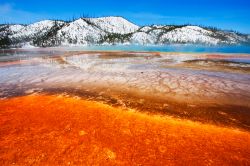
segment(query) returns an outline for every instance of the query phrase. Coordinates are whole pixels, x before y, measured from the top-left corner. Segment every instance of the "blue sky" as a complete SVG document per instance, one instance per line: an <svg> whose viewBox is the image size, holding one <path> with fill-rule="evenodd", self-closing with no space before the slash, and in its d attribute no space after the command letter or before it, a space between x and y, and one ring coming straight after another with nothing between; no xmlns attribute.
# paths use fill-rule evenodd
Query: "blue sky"
<svg viewBox="0 0 250 166"><path fill-rule="evenodd" d="M218 27L224 29L231 29L246 33L250 33L250 0L120 0L122 1L114 0L106 0L104 1L98 0L26 0L0 0L0 23L10 22L11 23L30 23L45 19L64 19L68 20L74 17L78 17L84 13L90 16L106 16L111 15L122 16L139 25L160 24L186 24L186 23Z"/></svg>

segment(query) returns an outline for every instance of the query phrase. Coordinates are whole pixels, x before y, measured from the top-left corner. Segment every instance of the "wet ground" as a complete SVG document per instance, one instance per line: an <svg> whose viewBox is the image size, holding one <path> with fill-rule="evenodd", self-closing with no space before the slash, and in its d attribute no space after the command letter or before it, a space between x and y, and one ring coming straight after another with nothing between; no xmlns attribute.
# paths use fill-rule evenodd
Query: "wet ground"
<svg viewBox="0 0 250 166"><path fill-rule="evenodd" d="M249 137L250 127L250 54L215 54L140 52L131 52L107 51L103 52L93 51L69 51L54 49L36 49L34 50L5 50L0 53L0 85L1 147L1 160L3 164L17 163L22 164L27 164L31 163L40 164L48 162L53 163L53 154L55 158L54 162L65 164L70 163L80 164L92 162L101 164L106 161L107 155L114 159L110 164L136 164L157 163L180 164L184 162L192 164L194 156L197 164L246 164L250 162L247 156L250 149ZM84 135L93 130L100 130L106 125L110 127L97 135L91 134L87 136L87 143L82 143L88 150L84 153L81 148L81 143L76 143L71 146L69 142L62 142L69 139L77 142L81 135L74 136L74 133L81 132L81 125ZM124 139L120 134L124 128L116 125L126 125L124 118L129 122L135 121L133 126L125 127L127 131L134 132ZM59 131L64 129L68 124L76 125L75 130L70 137L65 136ZM160 139L156 145L139 143L142 139L153 141ZM60 150L64 144L77 150L66 150L62 155ZM29 151L34 146L41 145L46 147L40 151ZM47 147L51 141L63 141L51 147ZM94 154L100 157L100 162L92 160ZM145 128L144 135L138 131L141 127ZM36 159L35 157L43 154L48 157ZM18 137L28 140L19 143ZM50 121L64 121L56 125ZM40 136L44 137L43 143L38 140ZM25 146L24 149L13 148L14 145L18 147ZM54 153L49 150L54 148L59 149ZM62 111L60 118L56 111ZM136 154L144 149L145 153ZM91 145L91 139L97 141ZM221 155L217 155L216 150L220 151ZM93 110L99 111L91 113L93 103ZM57 135L49 134L58 131ZM166 135L176 135L167 138ZM123 155L127 150L128 156ZM187 149L181 153L182 148ZM155 122L156 115L159 119ZM112 115L108 115L111 109ZM118 128L114 132L112 128ZM163 150L159 152L161 145ZM100 120L104 115L105 119ZM58 95L63 97L58 99ZM114 145L113 149L109 146ZM184 126L183 130L179 129Z"/></svg>
<svg viewBox="0 0 250 166"><path fill-rule="evenodd" d="M1 165L111 165L249 165L249 158L250 136L249 132L203 124L186 120L180 120L164 116L154 115L149 115L132 110L111 107L105 104L60 95L28 95L30 96L17 97L0 101L1 108L0 117L0 134L1 142L0 159Z"/></svg>

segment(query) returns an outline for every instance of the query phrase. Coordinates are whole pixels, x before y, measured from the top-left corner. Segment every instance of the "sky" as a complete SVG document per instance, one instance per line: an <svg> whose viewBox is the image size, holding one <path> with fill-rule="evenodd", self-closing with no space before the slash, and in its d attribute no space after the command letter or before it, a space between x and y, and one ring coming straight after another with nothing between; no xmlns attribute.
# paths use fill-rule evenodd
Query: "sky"
<svg viewBox="0 0 250 166"><path fill-rule="evenodd" d="M244 33L250 33L250 0L119 0L65 0L0 0L0 23L18 23L27 24L46 19L56 19L69 20L73 18L77 18L83 15L92 17L109 16L121 16L136 24L141 26L155 24L190 24L208 26L212 26L223 29L234 30Z"/></svg>

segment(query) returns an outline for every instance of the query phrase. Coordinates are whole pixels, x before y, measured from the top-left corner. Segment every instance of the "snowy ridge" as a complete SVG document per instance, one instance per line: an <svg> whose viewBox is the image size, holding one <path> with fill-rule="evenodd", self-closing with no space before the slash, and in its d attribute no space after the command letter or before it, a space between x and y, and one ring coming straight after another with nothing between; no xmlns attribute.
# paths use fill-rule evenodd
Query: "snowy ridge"
<svg viewBox="0 0 250 166"><path fill-rule="evenodd" d="M168 43L166 42L172 43L170 42L177 43L199 43L203 43L216 44L220 42L219 39L218 39L211 37L212 33L213 32L204 29L200 27L194 26L186 26L184 27L178 28L164 34L160 37L159 42L164 43Z"/></svg>
<svg viewBox="0 0 250 166"><path fill-rule="evenodd" d="M12 30L13 35L8 36L11 38L20 38L31 37L39 33L39 35L41 35L43 34L49 29L53 26L53 21L47 20L43 20L45 21L36 22L38 23L31 24L27 26L17 25L11 25L10 28L11 32Z"/></svg>
<svg viewBox="0 0 250 166"><path fill-rule="evenodd" d="M74 21L63 27L57 33L57 38L61 40L61 45L81 45L81 44L85 45L92 42L94 45L95 41L98 41L100 37L100 34L104 34L103 33L100 29L95 26L89 24L83 19L79 19L75 21Z"/></svg>
<svg viewBox="0 0 250 166"><path fill-rule="evenodd" d="M173 26L156 25L140 27L121 17L102 17L98 18L81 18L71 22L58 21L52 20L46 20L27 25L0 25L0 48L11 47L34 46L38 47L57 46L63 45L67 46L72 45L81 45L104 44L140 44L142 45L151 44L187 43L215 45L218 44L249 44L250 39L249 35L246 35L229 31L225 31L209 28L202 28L204 27L186 25L180 26Z"/></svg>
<svg viewBox="0 0 250 166"><path fill-rule="evenodd" d="M140 27L126 20L121 17L103 17L101 18L90 18L89 21L90 21L94 24L107 32L112 33L117 33L124 34L134 32Z"/></svg>

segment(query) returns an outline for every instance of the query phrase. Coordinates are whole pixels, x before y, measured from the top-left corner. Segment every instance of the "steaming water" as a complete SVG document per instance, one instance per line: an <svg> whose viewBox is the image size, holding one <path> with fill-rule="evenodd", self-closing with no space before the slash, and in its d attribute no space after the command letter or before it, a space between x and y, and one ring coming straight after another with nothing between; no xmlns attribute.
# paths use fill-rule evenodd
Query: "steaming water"
<svg viewBox="0 0 250 166"><path fill-rule="evenodd" d="M188 45L190 44L184 45L177 44L173 45L165 45L157 46L153 45L149 46L131 45L114 45L116 46L110 45L93 46L77 47L69 47L65 49L72 50L112 50L131 51L150 51L169 52L187 52L202 53L206 52L207 53L250 53L250 46L245 45L225 46L215 46L195 45Z"/></svg>
<svg viewBox="0 0 250 166"><path fill-rule="evenodd" d="M118 104L138 102L141 104L149 96L156 99L153 103L149 102L144 102L150 106L144 108L155 110L157 105L158 110L162 110L166 111L164 107L158 104L164 100L164 102L175 101L182 103L187 101L193 105L198 105L209 108L219 107L211 116L211 112L203 112L203 120L209 119L217 123L219 118L220 122L224 124L229 121L236 126L249 129L250 123L249 118L250 102L250 59L249 48L244 46L224 47L212 47L183 45L161 46L102 46L80 47L46 48L18 49L0 50L0 99L5 98L35 93L57 93L76 94L86 97L91 100L101 100L112 103L116 100ZM197 119L201 114L197 112L192 114L193 119ZM122 50L125 52L106 52L101 50ZM180 114L167 110L167 114L182 116ZM130 97L131 91L134 96L137 92L139 94L135 100ZM226 114L219 115L222 107L228 116L222 117ZM175 104L170 107L175 110ZM198 106L196 110L205 110L199 108ZM138 107L138 103L134 104Z"/></svg>

